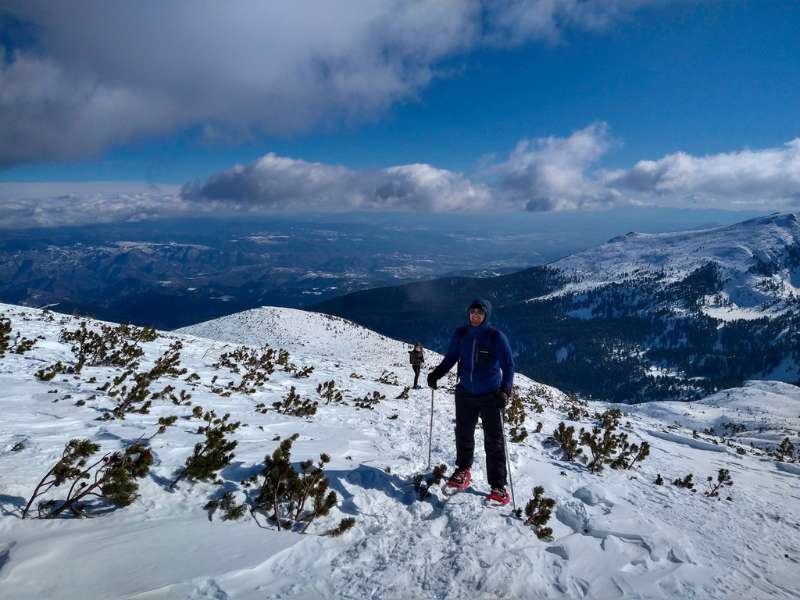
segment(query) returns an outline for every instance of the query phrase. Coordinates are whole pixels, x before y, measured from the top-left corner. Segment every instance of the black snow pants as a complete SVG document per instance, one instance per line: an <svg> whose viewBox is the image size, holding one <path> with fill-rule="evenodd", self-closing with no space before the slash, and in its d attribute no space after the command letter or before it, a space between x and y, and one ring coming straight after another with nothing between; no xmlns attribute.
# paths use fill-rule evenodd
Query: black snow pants
<svg viewBox="0 0 800 600"><path fill-rule="evenodd" d="M474 395L458 384L455 394L456 416L456 446L457 452L456 467L468 469L472 467L474 456L474 432L479 416L482 423L484 434L484 446L486 455L488 484L492 487L504 488L507 481L507 469L505 455L503 425L500 410L495 406L495 394Z"/></svg>
<svg viewBox="0 0 800 600"><path fill-rule="evenodd" d="M414 388L418 387L418 383L419 375L420 375L421 365L417 364L412 365L412 366L414 373Z"/></svg>

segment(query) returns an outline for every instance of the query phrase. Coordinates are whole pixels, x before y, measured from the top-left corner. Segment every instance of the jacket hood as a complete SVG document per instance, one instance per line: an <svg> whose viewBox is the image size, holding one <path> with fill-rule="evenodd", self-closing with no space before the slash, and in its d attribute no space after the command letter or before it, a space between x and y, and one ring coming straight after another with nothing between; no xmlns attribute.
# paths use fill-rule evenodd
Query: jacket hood
<svg viewBox="0 0 800 600"><path fill-rule="evenodd" d="M485 318L481 326L487 325L490 321L492 313L492 307L491 303L487 300L480 298L475 298L470 304L467 308L466 313L467 319L469 323L469 310L470 308L479 306L483 308L485 312Z"/></svg>

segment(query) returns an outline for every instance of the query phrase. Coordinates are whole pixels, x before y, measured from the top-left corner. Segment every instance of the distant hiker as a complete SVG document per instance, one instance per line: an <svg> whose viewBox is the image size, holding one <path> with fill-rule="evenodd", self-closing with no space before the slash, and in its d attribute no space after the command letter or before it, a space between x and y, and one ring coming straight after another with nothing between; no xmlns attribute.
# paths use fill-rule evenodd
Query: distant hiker
<svg viewBox="0 0 800 600"><path fill-rule="evenodd" d="M422 364L424 363L424 355L421 343L418 340L414 345L413 349L409 353L409 360L414 372L414 380L413 389L420 389L421 386L418 385L418 380Z"/></svg>
<svg viewBox="0 0 800 600"><path fill-rule="evenodd" d="M455 491L468 488L472 480L471 470L474 454L474 432L479 416L483 425L488 481L492 491L486 501L496 505L507 505L510 499L506 487L507 480L502 413L512 392L514 372L514 361L507 337L500 331L490 326L491 305L487 300L477 299L470 304L467 310L469 324L458 328L455 332L446 355L439 365L428 374L427 383L433 389L437 389L437 380L447 374L457 361L459 382L455 390L456 436L456 468L447 481L447 486Z"/></svg>

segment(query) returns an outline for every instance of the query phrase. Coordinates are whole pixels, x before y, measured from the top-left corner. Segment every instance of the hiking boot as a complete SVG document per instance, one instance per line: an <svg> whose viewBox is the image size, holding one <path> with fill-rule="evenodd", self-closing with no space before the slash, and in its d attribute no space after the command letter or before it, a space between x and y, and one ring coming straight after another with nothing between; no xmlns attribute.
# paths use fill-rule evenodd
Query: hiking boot
<svg viewBox="0 0 800 600"><path fill-rule="evenodd" d="M508 492L505 488L506 487L498 488L493 487L489 495L486 500L488 504L489 503L495 506L504 506L510 503L510 496Z"/></svg>
<svg viewBox="0 0 800 600"><path fill-rule="evenodd" d="M468 488L471 482L471 471L468 469L463 469L457 468L448 479L446 484L448 488L454 488L460 490Z"/></svg>

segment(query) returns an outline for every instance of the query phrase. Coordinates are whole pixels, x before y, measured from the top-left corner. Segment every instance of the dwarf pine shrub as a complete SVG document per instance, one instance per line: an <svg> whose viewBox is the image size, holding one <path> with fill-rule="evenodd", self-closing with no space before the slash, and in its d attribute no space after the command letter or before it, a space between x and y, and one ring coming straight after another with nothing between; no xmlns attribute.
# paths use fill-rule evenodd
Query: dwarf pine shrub
<svg viewBox="0 0 800 600"><path fill-rule="evenodd" d="M517 388L514 388L506 410L505 419L510 426L510 438L512 442L519 443L523 442L528 437L528 432L524 425L526 416L525 409L522 396L518 392Z"/></svg>
<svg viewBox="0 0 800 600"><path fill-rule="evenodd" d="M544 488L540 486L533 487L533 498L527 502L524 511L526 517L525 524L531 527L539 539L545 541L552 541L552 529L546 526L552 515L552 510L555 505L555 499L544 497ZM522 509L517 509L517 516L521 518Z"/></svg>
<svg viewBox="0 0 800 600"><path fill-rule="evenodd" d="M677 478L672 482L675 486L693 491L695 491L694 488L693 474L689 473L691 474L686 475L683 479Z"/></svg>
<svg viewBox="0 0 800 600"><path fill-rule="evenodd" d="M591 473L597 473L602 471L604 463L613 462L613 456L619 446L621 441L619 436L614 435L613 429L607 429L603 431L598 427L594 427L591 432L581 429L580 434L580 444L589 447L592 454L587 464Z"/></svg>
<svg viewBox="0 0 800 600"><path fill-rule="evenodd" d="M552 433L551 441L559 445L564 453L568 461L574 462L577 456L582 454L583 450L579 446L579 440L574 437L575 431L574 425L567 427L564 422L560 422L557 428Z"/></svg>
<svg viewBox="0 0 800 600"><path fill-rule="evenodd" d="M724 487L733 485L733 481L731 477L728 469L721 468L718 472L716 482L712 476L707 477L707 490L704 494L709 497L715 497L719 496L719 493Z"/></svg>
<svg viewBox="0 0 800 600"><path fill-rule="evenodd" d="M328 404L332 402L339 403L343 401L343 395L341 391L337 389L334 380L329 381L318 384L316 390L321 399L325 400L325 403Z"/></svg>
<svg viewBox="0 0 800 600"><path fill-rule="evenodd" d="M273 408L279 413L288 415L301 417L306 416L312 416L316 414L318 403L307 399L303 399L296 391L293 385L285 397L280 401L273 403Z"/></svg>
<svg viewBox="0 0 800 600"><path fill-rule="evenodd" d="M544 412L544 410L541 399L546 397L544 391L537 386L529 387L523 397L518 389L515 385L514 390L514 395L520 394L521 400L523 404L529 407L535 412L540 414Z"/></svg>
<svg viewBox="0 0 800 600"><path fill-rule="evenodd" d="M785 437L782 441L778 446L776 450L776 456L779 460L784 461L793 461L797 454L797 450L788 437Z"/></svg>
<svg viewBox="0 0 800 600"><path fill-rule="evenodd" d="M68 373L72 372L69 368L60 361L59 361L54 364L36 371L35 374L36 378L42 381L50 381L57 375L63 373Z"/></svg>
<svg viewBox="0 0 800 600"><path fill-rule="evenodd" d="M409 399L410 387L408 386L404 386L403 390L399 393L400 394L394 398L400 400L405 400Z"/></svg>
<svg viewBox="0 0 800 600"><path fill-rule="evenodd" d="M277 362L277 351L266 345L259 351L243 346L232 351L222 354L216 363L211 366L215 368L225 367L235 374L243 374L239 383L229 382L225 388L214 387L212 391L224 396L229 396L233 392L239 392L249 394L255 393L270 379L270 375L274 372ZM216 377L212 382L216 381Z"/></svg>
<svg viewBox="0 0 800 600"><path fill-rule="evenodd" d="M45 495L53 488L69 483L70 485L65 498L59 502L53 499L39 503L38 508L39 518L54 518L68 510L75 516L85 516L85 511L82 501L95 497L103 499L119 507L123 507L132 503L138 490L137 480L147 475L153 459L152 453L146 445L138 441L133 443L123 450L105 455L91 464L87 465L88 460L99 450L99 446L87 439L73 439L67 443L60 459L45 475L36 487L22 513L24 519L34 502Z"/></svg>
<svg viewBox="0 0 800 600"><path fill-rule="evenodd" d="M117 418L124 419L127 413L147 413L152 403L152 398L170 397L175 404L186 404L191 396L182 391L180 398L173 395L174 388L168 384L161 392L150 393L150 385L162 376L179 377L186 373L186 369L180 367L180 352L183 344L179 341L175 341L156 361L153 367L149 371L137 372L130 368L114 378L110 385L107 381L100 389L117 402L116 406L111 412L104 415L105 419ZM129 389L127 385L122 383L131 378L131 385Z"/></svg>
<svg viewBox="0 0 800 600"><path fill-rule="evenodd" d="M300 435L295 434L281 442L272 454L265 457L264 468L261 474L262 479L252 510L266 514L279 530L298 528L303 533L315 518L327 516L336 504L338 495L329 489L329 482L324 473L324 466L331 460L327 454L322 453L316 465L310 460L301 462L299 473L291 462L292 445ZM340 527L349 528L341 523Z"/></svg>
<svg viewBox="0 0 800 600"><path fill-rule="evenodd" d="M213 513L219 510L223 512L222 520L237 520L243 517L247 510L247 505L245 502L241 503L236 502L233 492L229 491L223 494L219 499L212 499L203 507Z"/></svg>
<svg viewBox="0 0 800 600"><path fill-rule="evenodd" d="M600 422L600 426L605 429L613 430L617 428L622 415L621 411L618 409L610 409L596 416Z"/></svg>
<svg viewBox="0 0 800 600"><path fill-rule="evenodd" d="M12 330L11 323L10 319L0 318L0 357L3 357L5 353L9 348L10 342L10 335Z"/></svg>
<svg viewBox="0 0 800 600"><path fill-rule="evenodd" d="M229 422L229 414L218 417L213 409L202 416L206 424L198 428L198 433L205 435L205 440L196 444L192 454L188 457L184 466L170 485L171 489L184 478L197 481L216 480L217 472L228 465L235 455L233 451L237 445L237 441L229 440L226 436L236 431L241 426L240 422Z"/></svg>
<svg viewBox="0 0 800 600"><path fill-rule="evenodd" d="M351 529L356 523L356 519L352 517L346 517L341 520L338 526L321 535L333 537L338 537L342 535L347 531Z"/></svg>
<svg viewBox="0 0 800 600"><path fill-rule="evenodd" d="M381 375L377 380L377 382L389 385L398 386L399 384L398 378L396 374L390 371L384 370Z"/></svg>
<svg viewBox="0 0 800 600"><path fill-rule="evenodd" d="M355 400L354 404L357 409L366 409L373 410L376 405L381 401L386 399L386 396L377 391L373 391L372 395L368 394L361 398Z"/></svg>
<svg viewBox="0 0 800 600"><path fill-rule="evenodd" d="M147 328L142 329L123 324L115 327L108 325L101 325L99 332L89 328L86 321L82 321L77 329L71 331L67 329L61 330L60 338L61 342L72 342L71 349L76 359L76 363L73 368L75 373L79 373L84 366L113 366L125 368L134 368L138 365L137 361L144 353L138 342L151 341L156 339L155 329Z"/></svg>
<svg viewBox="0 0 800 600"><path fill-rule="evenodd" d="M659 472L654 482L655 485L663 485L664 481L664 480Z"/></svg>

